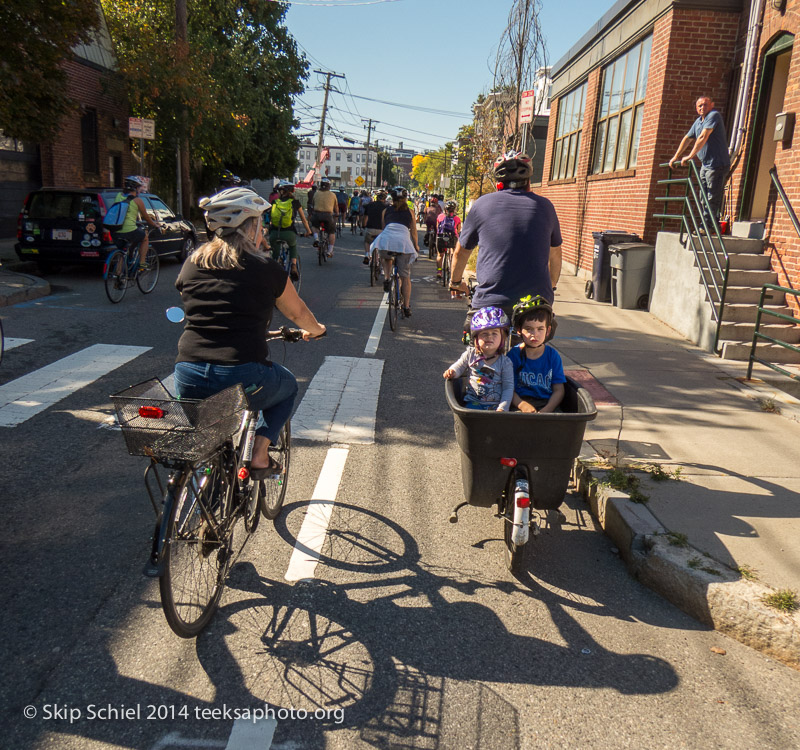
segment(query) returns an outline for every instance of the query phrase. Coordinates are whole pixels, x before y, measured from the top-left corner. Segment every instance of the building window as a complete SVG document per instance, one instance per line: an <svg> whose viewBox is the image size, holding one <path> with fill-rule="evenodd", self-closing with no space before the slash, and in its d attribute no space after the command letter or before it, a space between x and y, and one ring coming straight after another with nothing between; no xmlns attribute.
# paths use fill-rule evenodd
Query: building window
<svg viewBox="0 0 800 750"><path fill-rule="evenodd" d="M578 159L585 104L586 82L582 85L561 97L558 102L558 116L555 137L554 155L551 170L551 180L557 180L575 177L576 166Z"/></svg>
<svg viewBox="0 0 800 750"><path fill-rule="evenodd" d="M341 152L336 151L335 160L337 161L341 161Z"/></svg>
<svg viewBox="0 0 800 750"><path fill-rule="evenodd" d="M628 169L636 166L637 161L652 40L650 36L618 58L604 69L595 142L595 150L592 172L599 173Z"/></svg>
<svg viewBox="0 0 800 750"><path fill-rule="evenodd" d="M347 160L348 162L352 162L352 153L347 153Z"/></svg>
<svg viewBox="0 0 800 750"><path fill-rule="evenodd" d="M99 170L98 153L97 118L97 111L89 108L81 118L81 133L82 149L83 169L84 173L93 174L98 174Z"/></svg>
<svg viewBox="0 0 800 750"><path fill-rule="evenodd" d="M356 162L359 163L361 162L360 157L361 155L357 153L356 156Z"/></svg>

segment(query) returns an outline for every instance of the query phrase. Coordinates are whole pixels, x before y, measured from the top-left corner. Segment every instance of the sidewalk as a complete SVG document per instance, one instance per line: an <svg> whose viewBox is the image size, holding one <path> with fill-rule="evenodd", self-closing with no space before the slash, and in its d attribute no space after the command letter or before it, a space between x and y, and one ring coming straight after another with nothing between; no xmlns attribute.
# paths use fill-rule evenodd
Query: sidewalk
<svg viewBox="0 0 800 750"><path fill-rule="evenodd" d="M32 274L36 273L37 268L35 263L19 261L14 251L15 238L10 239L0 239L0 303L0 307L12 305L51 294L49 282Z"/></svg>
<svg viewBox="0 0 800 750"><path fill-rule="evenodd" d="M701 351L645 311L625 310L584 298L582 279L562 276L555 302L560 325L554 342L572 376L588 384L598 403L598 419L588 425L584 444L582 488L593 510L635 575L695 617L800 669L800 610L788 615L765 605L761 598L772 588L800 591L800 401L765 383L753 386L742 382L746 368ZM606 467L647 467L657 464L680 478L654 481L651 469L633 472L640 482L638 489L650 500L633 504L627 495L603 485ZM753 377L776 377L768 368L760 368Z"/></svg>

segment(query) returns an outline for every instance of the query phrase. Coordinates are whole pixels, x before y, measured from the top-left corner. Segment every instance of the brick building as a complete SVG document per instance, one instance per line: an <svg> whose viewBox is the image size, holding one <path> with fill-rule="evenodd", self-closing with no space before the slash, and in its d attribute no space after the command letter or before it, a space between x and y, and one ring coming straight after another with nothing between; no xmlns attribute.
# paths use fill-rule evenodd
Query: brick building
<svg viewBox="0 0 800 750"><path fill-rule="evenodd" d="M75 45L72 58L63 62L68 75L68 92L79 108L63 118L53 142L44 144L31 144L0 136L0 233L8 237L15 233L18 214L26 194L42 186L74 187L119 186L125 174L139 172L138 164L131 152L127 133L128 104L115 73L116 65L111 42L105 22L101 15L101 26L90 43Z"/></svg>

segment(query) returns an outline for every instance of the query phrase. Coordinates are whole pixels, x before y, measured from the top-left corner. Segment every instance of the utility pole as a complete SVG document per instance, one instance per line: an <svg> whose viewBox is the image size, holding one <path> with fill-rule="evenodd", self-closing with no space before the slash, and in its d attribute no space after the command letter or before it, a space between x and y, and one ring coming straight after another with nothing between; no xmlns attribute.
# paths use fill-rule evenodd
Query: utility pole
<svg viewBox="0 0 800 750"><path fill-rule="evenodd" d="M376 186L375 186L378 190L382 189L381 174L381 167L380 156L379 141L377 138L375 142L376 158Z"/></svg>
<svg viewBox="0 0 800 750"><path fill-rule="evenodd" d="M188 137L188 117L187 108L185 102L181 106L179 118L178 155L177 173L179 177L177 188L177 194L181 202L180 209L184 218L188 221L190 217L191 197L190 168L190 157ZM176 56L180 66L188 59L187 7L187 0L176 0L175 5L176 31Z"/></svg>
<svg viewBox="0 0 800 750"><path fill-rule="evenodd" d="M366 144L367 161L366 176L366 187L369 191L370 185L370 177L369 162L371 134L372 129L374 128L374 124L378 124L377 120L373 125L373 121L372 118L368 119L367 131L368 129L368 136ZM362 118L362 122L367 121L365 118Z"/></svg>
<svg viewBox="0 0 800 750"><path fill-rule="evenodd" d="M344 75L332 73L327 71L318 70L314 70L315 73L326 76L325 92L319 133L316 164L318 173L321 174L321 161L323 145L325 121L329 95L331 78L345 78Z"/></svg>

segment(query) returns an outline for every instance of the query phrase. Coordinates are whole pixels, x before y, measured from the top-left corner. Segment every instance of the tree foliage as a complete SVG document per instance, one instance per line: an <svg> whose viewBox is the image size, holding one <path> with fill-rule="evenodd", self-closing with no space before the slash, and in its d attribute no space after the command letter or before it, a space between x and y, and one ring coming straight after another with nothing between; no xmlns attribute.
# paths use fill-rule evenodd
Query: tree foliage
<svg viewBox="0 0 800 750"><path fill-rule="evenodd" d="M189 0L188 42L189 55L181 58L175 40L174 0L102 0L120 63L128 85L133 115L155 119L158 140L155 145L164 179L174 171L174 153L181 129L181 111L188 109L187 127L194 161L199 157L210 168L209 182L214 180L219 169L225 167L245 178L265 178L277 174L291 174L296 167L297 139L290 133L294 126L293 97L302 92L308 66L283 23L286 5L262 0Z"/></svg>
<svg viewBox="0 0 800 750"><path fill-rule="evenodd" d="M377 186L382 188L384 180L389 188L396 184L395 164L390 153L384 150L380 150L377 157L378 161L377 172L380 176L380 185Z"/></svg>
<svg viewBox="0 0 800 750"><path fill-rule="evenodd" d="M75 44L88 41L98 27L100 20L96 0L4 0L0 6L0 26L4 31L4 41L0 48L0 130L7 136L34 142L49 142L57 131L61 117L76 105L69 96L63 61L68 59Z"/></svg>

